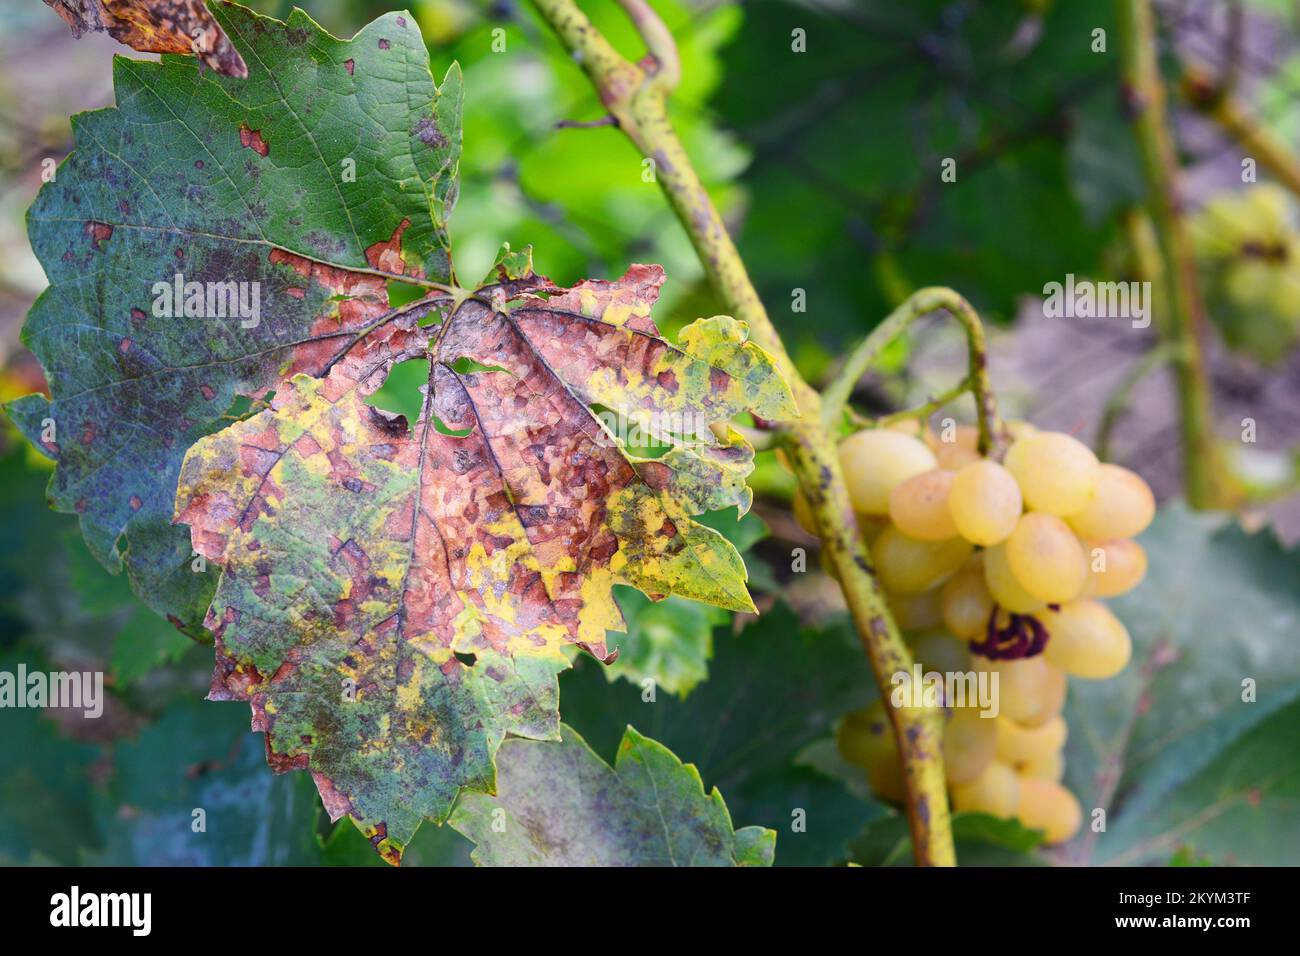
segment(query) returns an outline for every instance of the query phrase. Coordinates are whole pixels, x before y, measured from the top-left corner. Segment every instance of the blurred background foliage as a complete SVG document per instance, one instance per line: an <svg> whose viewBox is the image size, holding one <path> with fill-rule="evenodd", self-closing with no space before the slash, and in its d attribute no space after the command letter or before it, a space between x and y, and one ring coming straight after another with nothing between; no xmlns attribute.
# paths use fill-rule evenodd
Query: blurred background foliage
<svg viewBox="0 0 1300 956"><path fill-rule="evenodd" d="M1155 345L1155 330L1045 319L1043 285L1077 277L1133 278L1130 221L1145 191L1122 110L1114 46L1096 50L1097 29L1114 43L1111 4L1055 0L745 0L653 0L680 45L684 78L671 103L675 121L797 363L810 381L823 381L849 346L916 287L946 284L965 294L993 327L993 377L1010 412L1092 438L1112 397ZM1293 745L1300 672L1293 634L1300 619L1300 511L1292 494L1300 429L1295 199L1280 188L1258 209L1240 201L1242 148L1215 123L1175 98L1185 191L1219 339L1209 346L1219 426L1239 470L1270 498L1236 523L1168 508L1144 540L1158 573L1119 608L1143 651L1180 638L1187 651L1166 674L1137 673L1071 702L1070 782L1085 804L1115 807L1119 837L1045 856L1026 831L982 817L957 819L964 862L1281 862L1269 826L1299 838L1300 759ZM0 863L375 864L378 859L350 824L330 825L307 775L271 776L242 705L201 703L212 654L155 617L85 553L72 518L42 509L47 467L6 430L0 467L0 664L106 670L112 698L98 721L60 712L0 711ZM562 682L562 715L608 760L627 722L664 743L722 789L736 823L778 828L777 863L907 863L905 826L833 753L836 720L875 696L834 585L821 573L791 573L792 548L816 549L789 516L790 477L765 453L753 480L760 497L751 517L712 516L745 553L762 616L756 624L675 599L656 605L629 591L621 597L631 625L614 668L583 660ZM612 127L572 128L603 116L589 84L526 1L410 0L439 78L453 59L464 67L466 96L461 196L451 225L462 283L486 272L501 242L534 246L537 269L559 282L619 276L630 262L662 262L670 277L657 316L664 331L721 310L682 231L624 135ZM110 57L125 52L102 34L76 41L43 3L21 0L0 14L0 400L42 388L40 373L18 342L23 315L46 281L27 245L22 217L40 185L41 160L67 154L72 112L111 104ZM1285 0L1238 2L1161 2L1162 62L1173 86L1188 61L1235 78L1234 93L1261 128L1293 147L1300 139L1300 14ZM1178 497L1176 402L1160 368L1133 384L1110 448L1170 500ZM962 343L937 321L891 351L855 397L867 412L897 408L961 374ZM1222 707L1187 705L1185 693L1266 671L1278 697L1222 727ZM318 23L343 36L393 6L385 0L299 0ZM408 863L468 864L469 843L447 828L423 827ZM636 33L612 1L582 4L623 53L640 55ZM395 371L382 395L386 406L409 411L423 377L411 362ZM1248 448L1234 439L1245 416L1258 422L1259 441ZM250 0L260 12L284 17L288 2ZM791 806L807 810L808 831L791 832ZM206 809L207 833L191 831L192 808ZM641 697L646 676L659 682L655 704ZM1133 731L1140 701L1157 715ZM939 177L947 159L955 160L956 182Z"/></svg>

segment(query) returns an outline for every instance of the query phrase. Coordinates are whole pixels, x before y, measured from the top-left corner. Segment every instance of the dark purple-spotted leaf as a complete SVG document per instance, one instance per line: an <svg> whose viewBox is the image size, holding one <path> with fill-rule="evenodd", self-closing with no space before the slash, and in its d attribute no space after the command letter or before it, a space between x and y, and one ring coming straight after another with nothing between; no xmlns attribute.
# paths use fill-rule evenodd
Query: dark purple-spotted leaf
<svg viewBox="0 0 1300 956"><path fill-rule="evenodd" d="M496 795L465 793L451 817L449 824L477 845L471 857L480 865L501 866L771 866L776 836L773 830L753 826L735 829L722 796L715 788L706 794L696 767L683 763L663 745L627 727L611 769L571 727L561 727L562 741L507 740L498 753L498 786Z"/></svg>
<svg viewBox="0 0 1300 956"><path fill-rule="evenodd" d="M29 239L51 282L30 313L23 337L47 371L52 399L27 395L8 409L27 437L59 463L48 492L53 508L78 514L89 549L112 571L125 564L137 592L155 609L186 625L201 621L212 593L214 575L195 573L188 533L170 524L181 460L195 440L229 425L237 396L261 397L298 373L319 376L338 363L357 375L382 375L390 362L421 346L415 320L437 306L435 287L452 281L446 221L455 198L460 141L461 84L457 66L436 88L417 25L407 14L384 15L347 42L331 37L299 10L283 23L222 3L211 14L248 65L246 80L200 70L192 57L164 56L161 63L115 59L116 107L73 117L75 150L40 193L29 214ZM410 283L430 293L396 315L385 291L390 278ZM358 336L380 323L384 340L353 348Z"/></svg>
<svg viewBox="0 0 1300 956"><path fill-rule="evenodd" d="M218 73L241 78L248 75L245 62L201 0L45 0L69 25L77 38L87 31L106 32L121 43L141 52L192 54Z"/></svg>
<svg viewBox="0 0 1300 956"><path fill-rule="evenodd" d="M656 266L632 266L621 280L556 289L521 263L462 303L438 326L403 328L407 337L429 336L430 377L416 426L366 403L379 377L357 373L374 332L324 378L298 374L278 390L268 409L196 443L185 458L176 501L177 520L190 526L194 547L224 570L207 620L218 645L212 697L249 700L275 768L311 770L331 815L349 814L385 857L395 862L425 816L443 821L461 790L492 791L495 752L506 734L549 740L558 733L556 674L569 664L562 649L575 644L604 659L606 630L623 628L612 586L629 584L652 596L678 594L731 609L752 610L742 560L725 537L692 517L728 506L748 509L753 451L725 422L746 408L766 418L791 418L794 402L768 355L748 340L743 324L722 316L686 326L675 346L661 338L649 314L664 275ZM594 403L671 440L669 451L654 459L634 457L592 407Z"/></svg>

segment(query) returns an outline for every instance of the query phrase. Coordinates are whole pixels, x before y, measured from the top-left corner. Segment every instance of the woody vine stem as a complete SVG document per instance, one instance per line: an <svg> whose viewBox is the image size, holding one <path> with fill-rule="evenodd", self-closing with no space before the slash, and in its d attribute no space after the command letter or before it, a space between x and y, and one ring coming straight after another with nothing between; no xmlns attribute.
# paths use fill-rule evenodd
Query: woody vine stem
<svg viewBox="0 0 1300 956"><path fill-rule="evenodd" d="M689 236L712 285L734 317L747 323L753 340L771 354L794 394L801 418L780 425L780 437L821 533L822 544L836 571L848 607L885 701L889 701L892 674L911 671L912 658L886 605L847 493L836 447L836 433L853 387L884 345L919 317L943 308L962 324L970 345L970 366L966 380L947 395L969 390L977 401L981 452L994 455L1002 443L1002 430L987 379L982 325L971 306L950 289L922 289L907 300L854 351L823 397L800 376L769 318L726 227L692 165L670 121L666 103L681 73L673 36L645 0L619 0L647 46L647 55L635 64L616 51L572 0L534 0L535 4L587 74L611 119L654 166L657 180ZM955 858L945 784L938 713L927 709L889 709L905 775L908 819L917 864L954 866Z"/></svg>

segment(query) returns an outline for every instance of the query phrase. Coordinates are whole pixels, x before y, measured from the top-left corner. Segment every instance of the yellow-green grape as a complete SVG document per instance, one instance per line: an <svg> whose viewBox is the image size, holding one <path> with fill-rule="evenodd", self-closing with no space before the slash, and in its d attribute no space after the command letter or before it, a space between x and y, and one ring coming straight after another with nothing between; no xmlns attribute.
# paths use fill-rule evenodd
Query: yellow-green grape
<svg viewBox="0 0 1300 956"><path fill-rule="evenodd" d="M931 446L941 468L952 471L956 471L969 464L980 460L978 449L978 429L968 425L960 425L950 431L945 429L943 433L937 436Z"/></svg>
<svg viewBox="0 0 1300 956"><path fill-rule="evenodd" d="M1020 803L1019 790L1021 782L1012 768L1004 763L994 760L988 763L980 774L968 782L951 787L954 810L966 812L982 812L1006 819L1013 817Z"/></svg>
<svg viewBox="0 0 1300 956"><path fill-rule="evenodd" d="M1021 777L1028 777L1057 782L1061 781L1064 775L1065 765L1063 754L1058 751L1028 762L1020 766L1018 770Z"/></svg>
<svg viewBox="0 0 1300 956"><path fill-rule="evenodd" d="M1038 429L1033 425L1027 421L1021 420L1009 420L1005 422L1005 428L1007 432L1011 437L1013 441L1037 433Z"/></svg>
<svg viewBox="0 0 1300 956"><path fill-rule="evenodd" d="M924 426L920 420L913 418L906 418L891 423L885 426L890 430L895 431L924 440Z"/></svg>
<svg viewBox="0 0 1300 956"><path fill-rule="evenodd" d="M1048 431L1026 435L1012 443L1005 457L1005 465L1017 481L1026 504L1031 510L1061 516L1073 514L1083 509L1094 493L1099 479L1100 466L1095 454L1080 441L1065 433Z"/></svg>
<svg viewBox="0 0 1300 956"><path fill-rule="evenodd" d="M1067 516L1066 521L1084 540L1099 541L1135 537L1147 528L1154 516L1156 508L1154 495L1144 479L1130 470L1114 464L1104 463L1099 466L1099 478L1094 494L1082 509Z"/></svg>
<svg viewBox="0 0 1300 956"><path fill-rule="evenodd" d="M966 708L955 710L944 726L943 751L947 781L951 785L964 784L972 781L983 772L993 758L997 747L997 720L980 717L979 711Z"/></svg>
<svg viewBox="0 0 1300 956"><path fill-rule="evenodd" d="M1121 621L1101 602L1089 598L1065 605L1058 611L1046 611L1040 619L1050 635L1044 655L1046 659L1072 676L1090 679L1107 679L1120 672L1127 665L1132 653L1130 636Z"/></svg>
<svg viewBox="0 0 1300 956"><path fill-rule="evenodd" d="M1045 608L1046 602L1027 591L1013 573L1008 562L1004 544L1000 544L985 550L984 555L984 577L987 588L998 605L1010 612L1022 614L1034 614Z"/></svg>
<svg viewBox="0 0 1300 956"><path fill-rule="evenodd" d="M1026 764L1058 752L1063 748L1067 737L1067 724L1059 715L1036 727L1026 727L1004 716L997 717L996 750L998 759L1014 765Z"/></svg>
<svg viewBox="0 0 1300 956"><path fill-rule="evenodd" d="M939 599L937 590L930 590L920 594L910 595L892 593L888 595L888 603L892 616L900 628L907 631L920 631L935 627L940 623Z"/></svg>
<svg viewBox="0 0 1300 956"><path fill-rule="evenodd" d="M1028 727L1037 727L1053 719L1063 711L1068 691L1068 682L1066 673L1049 661L1045 661L1044 674L1044 687L1040 705L1037 710L1018 719L1016 723Z"/></svg>
<svg viewBox="0 0 1300 956"><path fill-rule="evenodd" d="M881 701L877 701L868 707L847 715L842 722L837 733L837 743L840 754L847 762L864 769L869 783L874 793L883 799L897 803L903 802L906 796L905 781L900 758L891 724Z"/></svg>
<svg viewBox="0 0 1300 956"><path fill-rule="evenodd" d="M888 590L903 594L916 594L930 589L942 581L958 568L972 554L972 546L960 537L936 542L921 541L908 537L892 525L883 530L871 545L872 562L882 584Z"/></svg>
<svg viewBox="0 0 1300 956"><path fill-rule="evenodd" d="M995 462L982 459L962 467L953 478L948 496L948 508L957 531L966 539L977 545L992 546L1004 541L1014 530L1023 510L1022 496L1016 480L1006 468Z"/></svg>
<svg viewBox="0 0 1300 956"><path fill-rule="evenodd" d="M981 669L991 675L996 674L998 680L996 701L999 714L1013 720L1024 722L1037 718L1043 709L1050 691L1052 676L1048 670L1048 663L1041 654L1030 657L989 661L980 660Z"/></svg>
<svg viewBox="0 0 1300 956"><path fill-rule="evenodd" d="M1145 576L1148 564L1145 550L1137 542L1127 539L1121 539L1091 546L1088 555L1089 573L1084 592L1084 596L1105 598L1114 597L1127 592L1137 586Z"/></svg>
<svg viewBox="0 0 1300 956"><path fill-rule="evenodd" d="M953 473L937 468L912 476L892 488L889 499L889 515L894 524L904 533L919 540L939 541L957 537L958 531L949 510L949 490L953 482Z"/></svg>
<svg viewBox="0 0 1300 956"><path fill-rule="evenodd" d="M1069 601L1078 596L1087 582L1088 562L1082 546L1070 527L1061 519L1053 515L1032 512L1022 516L1004 546L1006 559L1012 573L1027 592L1049 603Z"/></svg>
<svg viewBox="0 0 1300 956"><path fill-rule="evenodd" d="M813 536L818 536L817 524L811 506L801 491L796 489L792 502L792 511L796 522L801 529Z"/></svg>
<svg viewBox="0 0 1300 956"><path fill-rule="evenodd" d="M1045 831L1045 843L1052 844L1061 843L1071 838L1079 829L1082 823L1082 810L1073 794L1059 783L1034 777L1024 777L1019 780L1019 798L1015 814L1026 828Z"/></svg>
<svg viewBox="0 0 1300 956"><path fill-rule="evenodd" d="M976 555L943 585L939 593L939 606L943 623L953 635L967 641L983 639L993 607L993 599L985 582L982 556Z"/></svg>
<svg viewBox="0 0 1300 956"><path fill-rule="evenodd" d="M963 673L969 670L971 665L971 658L967 643L941 631L929 631L913 638L909 641L915 660L922 665L923 673L936 672L941 674L956 673ZM953 706L953 702L941 701L945 706Z"/></svg>
<svg viewBox="0 0 1300 956"><path fill-rule="evenodd" d="M838 447L848 492L855 511L867 515L887 515L889 511L889 495L895 486L910 477L938 466L933 452L919 439L892 429L878 428L860 431L848 437Z"/></svg>

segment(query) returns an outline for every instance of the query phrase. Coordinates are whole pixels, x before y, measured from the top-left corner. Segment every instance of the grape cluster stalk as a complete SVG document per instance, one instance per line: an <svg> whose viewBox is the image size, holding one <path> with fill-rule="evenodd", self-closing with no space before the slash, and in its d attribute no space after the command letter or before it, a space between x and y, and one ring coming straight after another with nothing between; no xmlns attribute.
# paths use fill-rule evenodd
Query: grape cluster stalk
<svg viewBox="0 0 1300 956"><path fill-rule="evenodd" d="M1147 557L1136 538L1154 518L1155 500L1144 479L1126 468L1100 462L1088 447L1068 434L1038 430L1026 423L1007 423L1012 441L1001 461L979 454L977 429L962 425L940 435L914 421L860 430L840 443L839 452L850 496L891 610L935 694L878 702L843 719L837 734L840 754L863 770L873 791L887 802L902 803L905 797L898 747L886 710L892 706L932 708L942 711L944 767L953 809L989 813L1041 831L1049 845L1069 840L1082 826L1083 812L1075 796L1062 785L1067 727L1063 714L1069 680L1103 680L1118 674L1132 657L1129 633L1103 601L1137 587L1147 571ZM796 497L795 516L814 533L813 516L806 502ZM965 693L976 687L996 688L996 694Z"/></svg>

